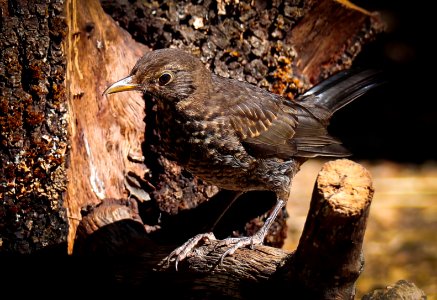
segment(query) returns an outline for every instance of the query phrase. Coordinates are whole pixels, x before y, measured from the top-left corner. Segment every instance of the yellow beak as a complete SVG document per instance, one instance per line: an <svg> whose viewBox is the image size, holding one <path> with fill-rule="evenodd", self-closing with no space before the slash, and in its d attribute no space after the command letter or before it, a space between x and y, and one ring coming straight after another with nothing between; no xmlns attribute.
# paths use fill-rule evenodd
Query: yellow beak
<svg viewBox="0 0 437 300"><path fill-rule="evenodd" d="M128 76L114 83L106 89L103 93L103 95L111 94L126 91L138 90L140 89L140 85L132 82L132 76Z"/></svg>

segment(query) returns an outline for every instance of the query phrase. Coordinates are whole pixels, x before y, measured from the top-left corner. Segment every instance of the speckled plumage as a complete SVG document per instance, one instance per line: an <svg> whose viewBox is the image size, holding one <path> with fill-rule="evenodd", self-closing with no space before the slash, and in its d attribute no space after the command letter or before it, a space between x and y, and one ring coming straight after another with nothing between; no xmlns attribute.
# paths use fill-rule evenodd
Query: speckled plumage
<svg viewBox="0 0 437 300"><path fill-rule="evenodd" d="M187 53L173 49L165 49L146 54L131 71L135 83L142 83L141 90L157 98L157 128L161 136L164 155L179 163L195 175L210 183L226 189L237 190L271 190L283 193L288 191L291 173L285 167L292 157L304 157L322 155L344 156L348 153L340 146L338 141L327 134L325 121L318 120L306 109L302 106L250 84L213 75L202 63ZM160 86L158 80L161 73L166 70L170 71L175 75L173 80L165 86ZM335 152L324 153L325 146L338 145ZM298 120L298 114L304 115L303 122ZM272 176L279 176L284 178L272 180ZM284 181L283 185L278 185L277 181ZM293 138L299 138L298 144ZM302 145L308 148L305 152Z"/></svg>
<svg viewBox="0 0 437 300"><path fill-rule="evenodd" d="M330 118L335 111L359 96L375 84L375 72L371 71L337 75L310 90L293 102L248 83L217 76L213 74L196 58L185 52L175 49L163 49L147 53L138 62L128 77L108 88L109 93L127 90L139 90L151 95L157 99L157 115L156 126L161 136L163 155L177 162L195 175L210 183L226 189L239 191L262 190L274 191L278 198L278 204L270 217L274 218L287 199L293 173L297 169L295 164L316 156L331 156L342 157L350 154L341 146L339 141L328 134L327 127ZM271 222L261 229L257 242L261 243ZM173 254L185 257L187 251L183 249ZM236 250L235 245L227 254ZM250 237L250 244L255 241Z"/></svg>
<svg viewBox="0 0 437 300"><path fill-rule="evenodd" d="M285 145L286 138L292 138L297 121L292 103L249 84L222 78L208 73L214 89L207 95L203 97L203 105L188 103L171 107L158 100L157 127L161 136L164 155L178 162L195 175L210 183L226 189L247 191L252 190L271 190L284 192L288 190L292 168L283 168L292 164L281 158L272 155L292 157L291 146ZM289 126L282 133L278 131L278 137L283 141L276 145L272 143L256 144L258 138L267 138L261 134L275 125L279 127ZM241 101L250 102L250 96L269 97L264 105L255 105L251 107ZM237 89L228 89L229 84L240 85ZM260 151L262 146L271 148L270 153L266 151ZM290 106L282 108L284 100ZM233 99L235 103L226 103L228 99ZM285 183L278 185L278 181ZM279 181L278 176L283 177Z"/></svg>

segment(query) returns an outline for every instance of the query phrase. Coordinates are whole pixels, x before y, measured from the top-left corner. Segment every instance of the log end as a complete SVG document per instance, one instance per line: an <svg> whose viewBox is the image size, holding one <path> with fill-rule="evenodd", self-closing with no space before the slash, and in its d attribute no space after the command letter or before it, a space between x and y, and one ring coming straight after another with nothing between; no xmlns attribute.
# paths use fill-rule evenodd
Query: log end
<svg viewBox="0 0 437 300"><path fill-rule="evenodd" d="M333 212L347 216L356 215L360 215L370 204L374 191L372 183L372 179L369 171L359 164L347 159L339 159L325 164L318 175L315 191L319 194L321 199L326 199L327 205L331 208Z"/></svg>

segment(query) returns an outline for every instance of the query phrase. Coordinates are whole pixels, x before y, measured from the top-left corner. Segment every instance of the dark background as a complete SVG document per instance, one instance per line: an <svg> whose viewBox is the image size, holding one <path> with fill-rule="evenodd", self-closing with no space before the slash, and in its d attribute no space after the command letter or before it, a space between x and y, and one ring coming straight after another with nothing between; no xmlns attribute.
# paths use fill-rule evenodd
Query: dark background
<svg viewBox="0 0 437 300"><path fill-rule="evenodd" d="M353 159L388 160L399 162L422 163L432 160L437 160L437 148L433 140L435 135L434 130L437 126L437 106L435 97L433 93L435 66L434 62L435 48L431 45L434 41L436 34L428 33L431 29L430 24L435 17L431 17L431 8L405 1L363 1L353 1L358 5L371 11L379 11L388 25L387 31L379 36L376 41L365 46L363 50L354 62L357 66L381 68L385 71L388 83L369 93L336 113L331 123L330 132L341 139L344 143L354 154Z"/></svg>

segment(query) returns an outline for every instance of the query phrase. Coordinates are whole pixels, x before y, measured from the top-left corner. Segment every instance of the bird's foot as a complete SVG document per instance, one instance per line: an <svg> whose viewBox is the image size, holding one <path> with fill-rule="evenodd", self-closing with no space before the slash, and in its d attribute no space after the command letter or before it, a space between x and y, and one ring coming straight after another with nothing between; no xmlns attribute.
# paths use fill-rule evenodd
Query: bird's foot
<svg viewBox="0 0 437 300"><path fill-rule="evenodd" d="M267 235L268 231L279 212L285 204L285 201L278 199L276 204L273 210L267 219L262 227L260 228L258 232L251 236L247 237L233 238L229 238L219 241L216 247L224 246L228 246L233 245L223 253L220 259L220 264L222 264L224 259L227 255L231 255L238 249L242 247L249 246L253 249L257 245L262 245L265 237Z"/></svg>
<svg viewBox="0 0 437 300"><path fill-rule="evenodd" d="M193 250L198 244L201 240L217 240L212 232L209 233L207 233L199 234L191 238L181 246L177 248L168 255L167 259L167 263L169 264L171 259L175 256L175 264L176 272L178 269L178 263L187 257Z"/></svg>
<svg viewBox="0 0 437 300"><path fill-rule="evenodd" d="M247 237L229 238L219 241L215 248L225 246L230 247L221 255L220 260L220 264L223 264L223 261L226 256L234 254L236 250L243 247L250 246L251 249L253 249L258 245L262 245L265 235L262 231L258 231L255 235Z"/></svg>
<svg viewBox="0 0 437 300"><path fill-rule="evenodd" d="M234 254L237 249L248 246L252 249L258 245L262 245L265 234L261 231L256 234L250 237L228 238L218 241L214 248L215 249L222 247L230 247L220 256L220 265L223 264L223 261L226 256ZM199 234L191 238L181 246L177 248L168 255L167 260L167 264L170 264L171 259L175 257L175 267L177 272L179 262L183 260L187 257L192 255L194 248L198 245L201 240L217 240L213 233L202 233L204 234Z"/></svg>
<svg viewBox="0 0 437 300"><path fill-rule="evenodd" d="M238 249L242 247L249 246L253 249L257 245L262 245L264 239L268 231L279 212L285 204L285 201L278 199L277 203L274 208L270 215L267 219L264 224L257 233L252 236L248 237L232 238L228 238L221 240L215 245L214 249L225 246L230 247L220 256L220 264L222 264L225 257L234 253ZM197 235L190 239L180 247L176 249L170 253L167 259L167 263L169 264L171 259L176 256L175 266L177 270L178 263L188 256L199 242L199 241L204 240L217 240L212 232Z"/></svg>

